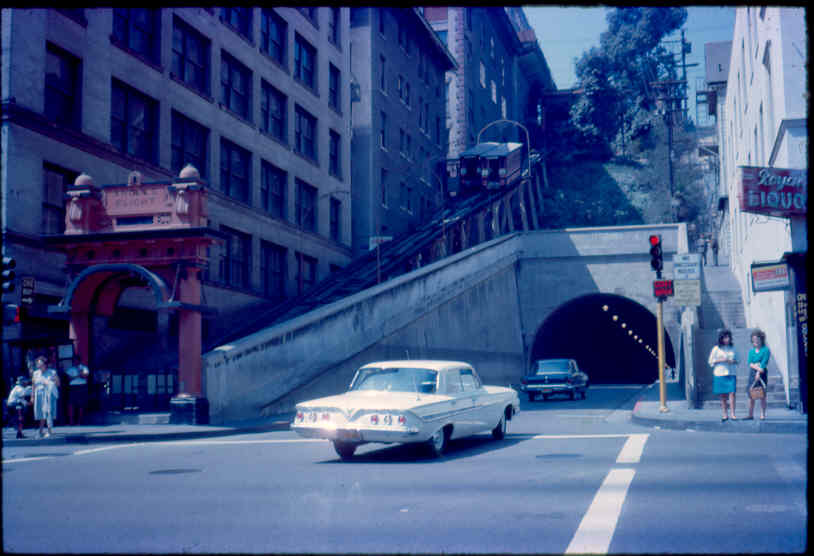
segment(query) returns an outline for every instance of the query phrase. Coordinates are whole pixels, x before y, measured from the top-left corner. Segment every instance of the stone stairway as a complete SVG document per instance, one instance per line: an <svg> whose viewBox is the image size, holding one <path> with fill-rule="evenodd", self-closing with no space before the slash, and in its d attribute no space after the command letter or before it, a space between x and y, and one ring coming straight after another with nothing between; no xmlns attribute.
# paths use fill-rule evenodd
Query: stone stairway
<svg viewBox="0 0 814 556"><path fill-rule="evenodd" d="M751 347L751 329L746 327L745 315L738 282L727 266L704 266L703 271L701 305L699 309L699 329L696 335L695 350L695 364L699 407L720 407L720 398L713 393L713 384L712 371L708 363L709 352L716 343L720 329L727 328L732 332L735 349L740 363L737 369L736 414L744 415L748 407L748 398L746 391L749 374L749 369L746 363L748 351ZM788 407L782 378L775 364L770 359L767 395L769 408Z"/></svg>

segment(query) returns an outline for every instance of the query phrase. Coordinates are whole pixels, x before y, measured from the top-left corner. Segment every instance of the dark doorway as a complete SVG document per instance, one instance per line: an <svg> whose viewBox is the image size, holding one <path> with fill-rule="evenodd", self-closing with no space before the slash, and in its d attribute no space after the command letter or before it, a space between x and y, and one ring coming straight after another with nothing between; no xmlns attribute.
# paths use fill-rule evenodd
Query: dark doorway
<svg viewBox="0 0 814 556"><path fill-rule="evenodd" d="M531 362L546 358L573 358L589 376L592 384L649 384L658 379L657 338L657 318L647 308L625 297L609 294L595 294L578 298L567 303L555 310L537 331L531 351ZM675 368L675 361L673 345L665 329L664 339L666 367Z"/></svg>

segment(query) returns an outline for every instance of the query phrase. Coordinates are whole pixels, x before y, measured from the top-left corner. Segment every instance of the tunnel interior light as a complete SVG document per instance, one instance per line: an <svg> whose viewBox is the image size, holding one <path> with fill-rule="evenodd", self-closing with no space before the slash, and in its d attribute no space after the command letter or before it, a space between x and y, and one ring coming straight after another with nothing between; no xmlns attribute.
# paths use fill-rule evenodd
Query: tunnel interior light
<svg viewBox="0 0 814 556"><path fill-rule="evenodd" d="M621 327L624 328L626 328L627 324L626 326L626 323L621 323Z"/></svg>
<svg viewBox="0 0 814 556"><path fill-rule="evenodd" d="M636 334L633 335L634 339L638 339L638 335L634 335Z"/></svg>
<svg viewBox="0 0 814 556"><path fill-rule="evenodd" d="M618 315L613 315L612 318L615 321L619 320L618 319Z"/></svg>
<svg viewBox="0 0 814 556"><path fill-rule="evenodd" d="M642 343L643 341L640 337L638 340L639 343Z"/></svg>
<svg viewBox="0 0 814 556"><path fill-rule="evenodd" d="M631 335L633 334L632 330L628 330L628 334Z"/></svg>
<svg viewBox="0 0 814 556"><path fill-rule="evenodd" d="M603 305L602 308L603 311L606 312L610 309L609 308L608 305Z"/></svg>

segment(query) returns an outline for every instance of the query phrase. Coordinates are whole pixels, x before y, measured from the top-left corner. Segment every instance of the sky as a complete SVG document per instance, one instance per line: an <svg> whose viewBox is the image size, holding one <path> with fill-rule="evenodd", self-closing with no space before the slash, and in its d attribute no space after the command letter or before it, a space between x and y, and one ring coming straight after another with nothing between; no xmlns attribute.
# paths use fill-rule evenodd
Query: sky
<svg viewBox="0 0 814 556"><path fill-rule="evenodd" d="M575 6L525 6L524 10L531 26L534 30L557 87L563 89L575 86L574 60L593 46L599 46L599 35L607 29L606 14L611 8L600 6L593 7ZM686 40L692 43L692 52L687 55L687 63L698 63L697 67L687 67L689 115L695 121L695 93L697 81L704 81L704 43L731 40L734 32L735 7L697 6L688 6L688 17L683 27ZM680 32L668 39L680 40Z"/></svg>

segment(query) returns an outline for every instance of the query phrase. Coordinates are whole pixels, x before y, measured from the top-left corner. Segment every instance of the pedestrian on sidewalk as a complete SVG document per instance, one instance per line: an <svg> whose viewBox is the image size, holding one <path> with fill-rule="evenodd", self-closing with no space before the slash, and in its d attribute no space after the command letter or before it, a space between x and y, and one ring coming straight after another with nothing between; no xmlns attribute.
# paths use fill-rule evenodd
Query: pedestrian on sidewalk
<svg viewBox="0 0 814 556"><path fill-rule="evenodd" d="M749 350L747 360L750 370L749 379L747 383L747 394L749 398L749 411L746 419L753 419L755 401L749 394L749 389L753 387L762 387L765 393L761 399L761 420L765 420L766 416L767 402L766 394L768 382L768 377L767 368L770 357L770 350L765 344L765 333L759 329L754 329L751 335L751 339L753 347Z"/></svg>
<svg viewBox="0 0 814 556"><path fill-rule="evenodd" d="M59 395L58 387L60 383L56 369L47 367L47 358L41 355L36 358L35 363L36 368L33 372L32 377L34 412L35 419L39 421L38 437L50 437L53 433L53 421L57 414L57 402ZM44 434L43 429L47 422L48 432Z"/></svg>
<svg viewBox="0 0 814 556"><path fill-rule="evenodd" d="M87 366L82 364L78 356L74 354L73 359L73 366L67 369L66 373L69 378L68 391L68 417L70 426L74 426L74 415L77 414L76 424L81 425L83 414L88 403L88 379L90 372Z"/></svg>
<svg viewBox="0 0 814 556"><path fill-rule="evenodd" d="M711 246L713 257L713 266L718 266L718 256L719 246L718 242L717 237L713 239L712 246Z"/></svg>
<svg viewBox="0 0 814 556"><path fill-rule="evenodd" d="M707 259L708 241L704 238L699 239L701 246L701 252L703 261L703 265L706 266L707 264Z"/></svg>
<svg viewBox="0 0 814 556"><path fill-rule="evenodd" d="M713 393L720 395L722 411L722 423L729 418L736 421L735 410L736 372L737 359L732 341L732 334L728 329L724 329L719 332L718 343L711 351L709 358L709 364L713 369ZM729 403L729 417L727 417L727 399Z"/></svg>
<svg viewBox="0 0 814 556"><path fill-rule="evenodd" d="M22 376L18 376L15 385L11 391L7 402L7 406L16 416L17 421L16 425L17 433L16 438L19 439L25 438L23 432L26 406L30 405L31 387L26 385L26 379Z"/></svg>

